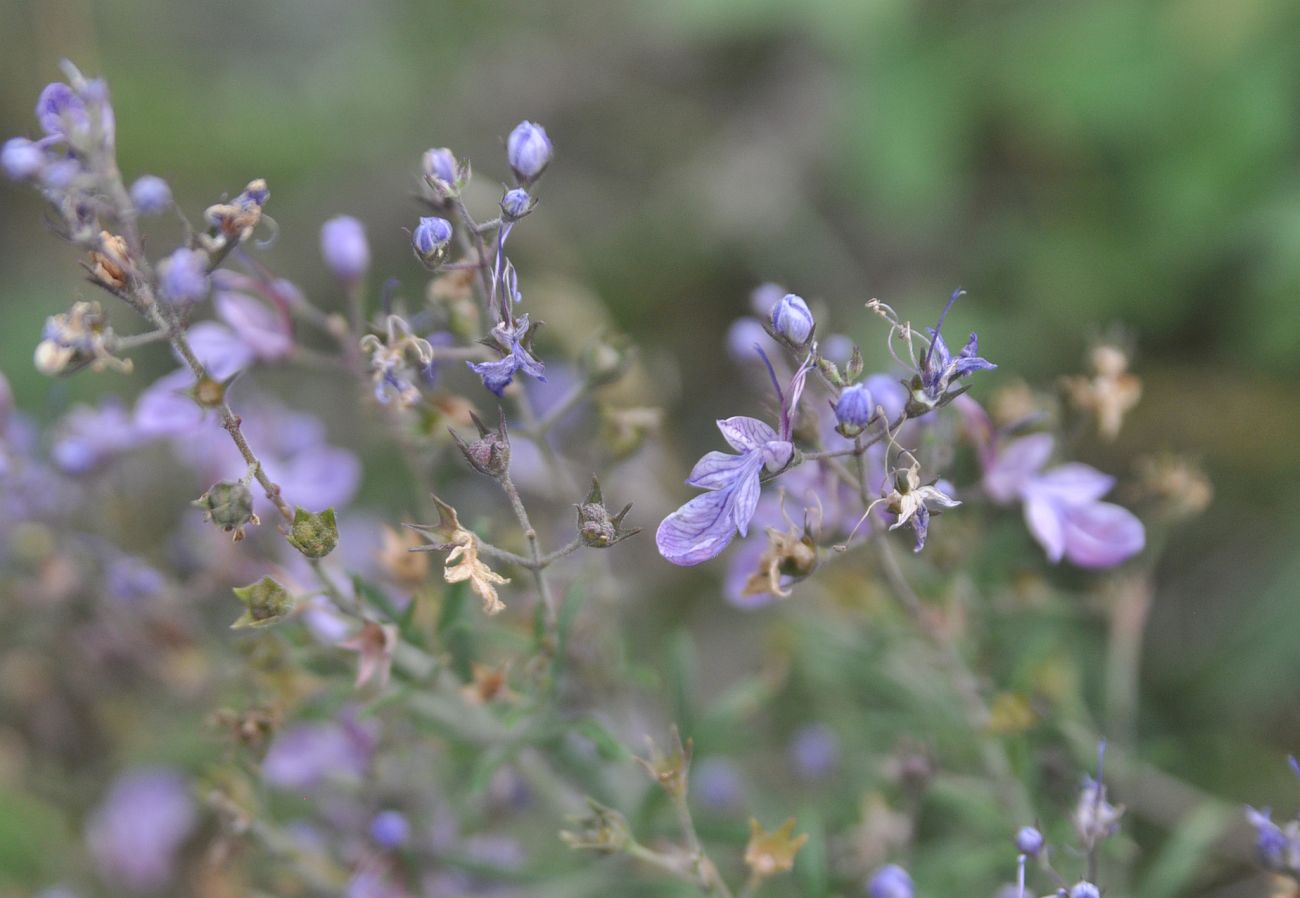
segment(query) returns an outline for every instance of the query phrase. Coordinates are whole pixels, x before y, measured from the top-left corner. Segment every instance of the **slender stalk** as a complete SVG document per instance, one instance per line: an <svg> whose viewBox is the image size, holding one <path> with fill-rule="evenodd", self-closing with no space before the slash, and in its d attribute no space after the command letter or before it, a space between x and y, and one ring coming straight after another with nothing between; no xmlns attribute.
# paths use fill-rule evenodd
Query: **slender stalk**
<svg viewBox="0 0 1300 898"><path fill-rule="evenodd" d="M546 612L548 631L553 631L557 618L558 611L543 569L542 559L537 532L531 523L526 509L516 487L507 471L499 478L499 482L510 502L512 509L528 543L532 565L525 565L531 571Z"/></svg>
<svg viewBox="0 0 1300 898"><path fill-rule="evenodd" d="M913 625L935 648L961 699L968 723L978 744L983 765L997 786L1000 801L1015 820L1026 821L1034 819L1034 811L1023 784L1015 775L1009 758L999 740L985 731L991 713L982 696L978 680L957 648L941 629L936 627L927 619L923 603L906 578L889 541L881 537L877 542L880 559L887 579Z"/></svg>

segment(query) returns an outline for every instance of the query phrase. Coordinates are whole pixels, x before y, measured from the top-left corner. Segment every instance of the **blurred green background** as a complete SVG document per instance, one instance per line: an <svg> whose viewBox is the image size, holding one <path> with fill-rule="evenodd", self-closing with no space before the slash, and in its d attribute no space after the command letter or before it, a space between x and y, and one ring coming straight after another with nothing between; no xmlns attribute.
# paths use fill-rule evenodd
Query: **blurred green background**
<svg viewBox="0 0 1300 898"><path fill-rule="evenodd" d="M1002 365L990 386L1080 372L1090 337L1118 324L1134 339L1145 398L1116 445L1086 444L1082 458L1121 475L1134 455L1167 447L1190 452L1203 462L1217 488L1210 513L1176 534L1161 568L1143 670L1144 725L1151 755L1230 800L1263 800L1286 785L1280 754L1300 747L1300 142L1300 5L1292 0L1141 0L932 2L928 0L707 0L436 3L393 0L189 3L0 0L0 136L32 133L34 99L65 56L110 82L118 117L120 160L128 179L147 171L165 177L190 215L256 176L268 178L282 235L268 259L310 293L326 285L316 257L319 222L342 211L366 220L380 271L418 283L402 229L415 221L415 170L425 147L449 145L486 175L503 171L502 138L523 117L544 123L557 148L538 216L514 239L521 271L546 267L592 288L650 356L675 360L681 376L661 384L672 439L692 450L710 446L712 419L737 401L738 381L720 345L755 283L774 279L830 309L835 327L878 348L879 329L861 308L873 296L923 322L957 284L972 294L954 316L955 329L979 329L985 354ZM24 409L47 419L78 397L140 388L105 375L50 383L34 373L29 358L44 318L88 294L71 251L45 232L36 196L7 185L0 192L0 364Z"/></svg>

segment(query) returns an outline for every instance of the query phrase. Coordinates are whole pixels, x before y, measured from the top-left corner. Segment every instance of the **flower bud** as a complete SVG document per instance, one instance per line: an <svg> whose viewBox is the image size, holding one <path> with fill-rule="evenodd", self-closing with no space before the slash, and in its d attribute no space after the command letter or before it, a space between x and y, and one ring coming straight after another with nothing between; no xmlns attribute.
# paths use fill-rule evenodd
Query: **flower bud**
<svg viewBox="0 0 1300 898"><path fill-rule="evenodd" d="M173 200L170 188L166 181L155 175L144 175L135 181L130 188L130 197L135 207L140 213L149 215L163 212L171 206Z"/></svg>
<svg viewBox="0 0 1300 898"><path fill-rule="evenodd" d="M396 810L386 810L375 815L370 824L370 834L375 843L384 849L396 849L401 847L409 841L411 832L409 822L405 816Z"/></svg>
<svg viewBox="0 0 1300 898"><path fill-rule="evenodd" d="M1018 851L1023 854L1035 857L1044 847L1045 839L1039 830L1031 826L1025 826L1018 831L1015 838L1015 844Z"/></svg>
<svg viewBox="0 0 1300 898"><path fill-rule="evenodd" d="M451 149L445 148L431 148L422 155L422 169L425 176L430 179L441 182L448 188L455 188L458 184L459 178L458 163Z"/></svg>
<svg viewBox="0 0 1300 898"><path fill-rule="evenodd" d="M774 332L796 346L803 346L811 339L815 325L814 319L805 301L795 294L787 294L772 308L771 323Z"/></svg>
<svg viewBox="0 0 1300 898"><path fill-rule="evenodd" d="M441 263L447 255L452 234L452 226L446 219L431 216L421 218L419 224L412 235L412 245L417 256L426 266L435 267Z"/></svg>
<svg viewBox="0 0 1300 898"><path fill-rule="evenodd" d="M448 429L452 437L471 466L478 472L491 477L498 478L503 476L509 471L510 455L510 444L505 421L504 414L500 411L498 427L495 432L489 430L478 416L470 411L470 416L479 433L479 439L469 443L465 442L454 430Z"/></svg>
<svg viewBox="0 0 1300 898"><path fill-rule="evenodd" d="M1086 881L1081 881L1069 889L1069 898L1100 898L1100 892L1096 885Z"/></svg>
<svg viewBox="0 0 1300 898"><path fill-rule="evenodd" d="M204 510L204 519L218 526L228 532L233 532L233 540L237 542L243 539L245 526L257 526L260 522L253 510L253 496L247 485L239 481L220 481L212 486L192 504Z"/></svg>
<svg viewBox="0 0 1300 898"><path fill-rule="evenodd" d="M287 539L290 544L309 559L317 559L325 557L337 546L339 537L334 509L330 507L319 513L309 512L300 507L295 507L294 516Z"/></svg>
<svg viewBox="0 0 1300 898"><path fill-rule="evenodd" d="M328 220L321 226L320 241L322 257L326 265L335 276L345 282L358 282L366 273L370 264L370 250L363 226L360 221L351 216L341 215Z"/></svg>
<svg viewBox="0 0 1300 898"><path fill-rule="evenodd" d="M500 204L504 220L508 222L516 221L531 212L536 203L526 190L522 188L515 188L508 191L503 197Z"/></svg>
<svg viewBox="0 0 1300 898"><path fill-rule="evenodd" d="M206 299L210 286L208 274L209 255L201 249L179 248L158 264L159 291L162 298L175 305L187 305Z"/></svg>
<svg viewBox="0 0 1300 898"><path fill-rule="evenodd" d="M551 160L553 153L553 147L543 127L528 121L523 121L513 129L507 141L507 156L509 164L520 183L526 185L537 179L543 172Z"/></svg>
<svg viewBox="0 0 1300 898"><path fill-rule="evenodd" d="M833 409L838 423L837 430L843 436L853 438L863 431L870 422L875 412L872 395L864 383L855 383L843 389Z"/></svg>
<svg viewBox="0 0 1300 898"><path fill-rule="evenodd" d="M0 151L0 165L9 178L15 180L26 180L37 176L42 170L45 160L43 152L37 144L25 138L12 138L4 143Z"/></svg>
<svg viewBox="0 0 1300 898"><path fill-rule="evenodd" d="M868 884L868 895L872 898L914 898L914 888L913 881L908 872L898 865L891 864L879 869L871 878Z"/></svg>
<svg viewBox="0 0 1300 898"><path fill-rule="evenodd" d="M579 537L585 546L596 548L607 548L640 532L640 528L625 530L620 525L632 506L630 502L617 515L612 515L605 506L599 482L593 475L591 489L584 502L576 506Z"/></svg>
<svg viewBox="0 0 1300 898"><path fill-rule="evenodd" d="M245 612L231 625L231 629L259 628L271 625L282 619L292 611L294 606L293 599L282 585L270 576L264 576L259 582L244 587L234 588L233 592L246 607Z"/></svg>

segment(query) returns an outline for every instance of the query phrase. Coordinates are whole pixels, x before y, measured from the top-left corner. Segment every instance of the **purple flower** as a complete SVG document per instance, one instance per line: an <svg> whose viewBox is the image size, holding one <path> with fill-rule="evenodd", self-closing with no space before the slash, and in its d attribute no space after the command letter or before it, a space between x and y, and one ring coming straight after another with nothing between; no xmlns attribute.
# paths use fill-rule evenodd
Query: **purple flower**
<svg viewBox="0 0 1300 898"><path fill-rule="evenodd" d="M1086 881L1080 881L1070 888L1068 898L1100 898L1100 892L1096 885Z"/></svg>
<svg viewBox="0 0 1300 898"><path fill-rule="evenodd" d="M440 262L445 255L453 232L451 224L445 219L435 216L421 217L420 221L412 235L412 244L418 258L427 263Z"/></svg>
<svg viewBox="0 0 1300 898"><path fill-rule="evenodd" d="M789 757L796 774L800 779L807 780L821 779L831 773L838 763L840 754L839 740L834 731L825 724L815 723L802 727L790 742Z"/></svg>
<svg viewBox="0 0 1300 898"><path fill-rule="evenodd" d="M90 851L101 874L105 879L134 891L151 891L163 887L174 877L177 854L197 824L196 810L185 780L173 771L161 768L142 768L123 775L114 782L104 800L89 819L86 836Z"/></svg>
<svg viewBox="0 0 1300 898"><path fill-rule="evenodd" d="M121 555L112 559L107 565L105 571L105 580L107 593L114 598L125 601L133 601L157 595L164 587L166 582L162 574L138 557L127 555Z"/></svg>
<svg viewBox="0 0 1300 898"><path fill-rule="evenodd" d="M879 869L873 874L868 883L867 890L870 898L914 898L914 888L913 881L908 872L898 865L890 864Z"/></svg>
<svg viewBox="0 0 1300 898"><path fill-rule="evenodd" d="M735 809L743 802L745 790L743 779L739 770L734 763L727 759L718 757L710 757L692 765L690 773L691 794L706 807L715 810Z"/></svg>
<svg viewBox="0 0 1300 898"><path fill-rule="evenodd" d="M899 379L883 373L877 373L866 377L863 383L870 392L876 406L883 408L886 420L890 422L896 421L903 412L906 406L908 397L906 389Z"/></svg>
<svg viewBox="0 0 1300 898"><path fill-rule="evenodd" d="M214 295L214 307L217 314L229 327L256 359L264 361L278 361L290 355L294 352L294 341L289 316L244 293L222 290Z"/></svg>
<svg viewBox="0 0 1300 898"><path fill-rule="evenodd" d="M522 188L514 188L505 193L500 203L500 207L505 221L516 221L529 213L535 204L527 191Z"/></svg>
<svg viewBox="0 0 1300 898"><path fill-rule="evenodd" d="M457 159L449 148L434 148L426 151L422 158L422 168L425 175L442 182L450 187L456 185L459 178Z"/></svg>
<svg viewBox="0 0 1300 898"><path fill-rule="evenodd" d="M797 346L803 346L811 339L815 326L815 321L805 301L796 294L785 294L772 309L770 318L773 331Z"/></svg>
<svg viewBox="0 0 1300 898"><path fill-rule="evenodd" d="M791 460L794 448L788 437L784 440L768 424L753 418L738 416L721 420L717 424L725 439L739 454L735 455L714 451L705 455L695 466L686 483L709 491L692 499L661 522L656 534L656 542L661 555L670 562L684 566L695 565L716 557L738 533L743 537L747 535L749 522L757 506L760 492L760 476L764 469L774 473L783 469Z"/></svg>
<svg viewBox="0 0 1300 898"><path fill-rule="evenodd" d="M543 127L528 121L523 121L513 129L507 140L507 157L509 164L520 183L526 185L539 178L551 160L553 153L553 146Z"/></svg>
<svg viewBox="0 0 1300 898"><path fill-rule="evenodd" d="M1271 820L1271 809L1257 810L1248 806L1246 810L1247 821L1256 829L1256 851L1262 865L1271 871L1282 871L1288 867L1288 850L1290 847L1300 868L1300 829L1297 833L1295 846L1291 846L1285 832Z"/></svg>
<svg viewBox="0 0 1300 898"><path fill-rule="evenodd" d="M505 355L497 361L479 363L467 362L468 367L481 377L485 387L498 396L502 395L504 390L512 381L516 372L521 371L539 380L545 381L544 365L533 356L531 350L531 334L534 329L530 324L528 314L523 314L511 324L504 322L499 323L492 329L492 336Z"/></svg>
<svg viewBox="0 0 1300 898"><path fill-rule="evenodd" d="M980 444L984 492L994 501L1003 505L1022 500L1025 520L1031 533L1053 564L1065 559L1082 568L1112 568L1135 555L1145 546L1145 531L1142 522L1126 508L1099 500L1114 487L1114 478L1082 463L1068 463L1043 471L1055 445L1052 435L1035 434L1000 443L983 411L975 402L961 401L967 429Z"/></svg>
<svg viewBox="0 0 1300 898"><path fill-rule="evenodd" d="M170 188L166 181L156 175L144 175L136 180L130 187L130 197L137 210L143 214L156 214L166 211L171 205L173 200Z"/></svg>
<svg viewBox="0 0 1300 898"><path fill-rule="evenodd" d="M931 344L923 354L919 376L919 390L915 390L912 398L924 408L933 408L946 396L954 383L961 378L976 371L996 369L996 365L978 356L978 336L972 332L967 342L957 356L952 356L941 334L943 322L954 303L966 291L958 289L951 295L940 316L935 328L927 329L931 336Z"/></svg>
<svg viewBox="0 0 1300 898"><path fill-rule="evenodd" d="M362 223L356 218L344 214L326 221L322 226L320 236L321 253L325 264L336 277L345 282L358 282L366 273L370 264L370 250Z"/></svg>
<svg viewBox="0 0 1300 898"><path fill-rule="evenodd" d="M11 180L26 180L34 177L40 173L45 161L44 153L38 145L30 140L19 137L6 141L0 151L0 165Z"/></svg>
<svg viewBox="0 0 1300 898"><path fill-rule="evenodd" d="M758 319L748 316L742 316L734 321L729 327L725 339L727 350L733 361L743 365L751 365L754 361L754 347L758 344L767 354L777 354L781 352L781 348L768 334L762 323Z"/></svg>
<svg viewBox="0 0 1300 898"><path fill-rule="evenodd" d="M67 138L70 132L75 134L89 127L89 116L85 101L69 85L59 82L47 84L40 95L36 108L36 116L43 130L49 136Z"/></svg>
<svg viewBox="0 0 1300 898"><path fill-rule="evenodd" d="M409 841L411 832L410 823L404 815L394 810L387 810L379 813L372 818L369 831L372 839L380 846L386 849L394 849L402 847Z"/></svg>
<svg viewBox="0 0 1300 898"><path fill-rule="evenodd" d="M352 720L345 718L339 721L304 723L287 728L274 739L262 764L263 777L272 787L288 791L313 791L328 780L359 780L368 769L376 744L376 732L373 726L363 726Z"/></svg>
<svg viewBox="0 0 1300 898"><path fill-rule="evenodd" d="M1014 841L1017 849L1021 854L1036 856L1044 847L1045 839L1039 830L1031 826L1026 826L1018 830Z"/></svg>
<svg viewBox="0 0 1300 898"><path fill-rule="evenodd" d="M207 296L210 286L208 274L209 256L201 249L179 248L158 264L159 287L162 298L174 304L183 305L198 302Z"/></svg>
<svg viewBox="0 0 1300 898"><path fill-rule="evenodd" d="M764 282L752 290L749 298L750 308L754 314L763 318L770 319L772 312L775 307L788 292L783 286L772 282Z"/></svg>
<svg viewBox="0 0 1300 898"><path fill-rule="evenodd" d="M715 451L707 454L695 465L686 483L709 491L690 500L662 521L656 533L656 544L661 555L670 562L683 566L695 565L716 557L738 533L744 538L759 501L761 472L779 473L789 465L795 452L791 437L793 419L812 360L811 354L792 377L788 397L781 389L769 361L759 349L780 402L780 434L758 419L742 416L719 420L717 424L725 439L739 454L735 455Z"/></svg>
<svg viewBox="0 0 1300 898"><path fill-rule="evenodd" d="M843 432L851 434L857 433L867 427L875 413L872 395L865 383L855 383L842 390L834 406L834 414Z"/></svg>
<svg viewBox="0 0 1300 898"><path fill-rule="evenodd" d="M85 474L104 464L109 459L131 447L140 440L131 416L117 399L106 399L98 408L78 405L60 423L51 454L57 467L67 474Z"/></svg>

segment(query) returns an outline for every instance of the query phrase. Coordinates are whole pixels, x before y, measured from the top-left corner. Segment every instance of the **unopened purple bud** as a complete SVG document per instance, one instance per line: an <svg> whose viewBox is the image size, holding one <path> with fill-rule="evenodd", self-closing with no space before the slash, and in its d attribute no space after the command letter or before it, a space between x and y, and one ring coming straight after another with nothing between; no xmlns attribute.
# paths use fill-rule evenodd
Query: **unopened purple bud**
<svg viewBox="0 0 1300 898"><path fill-rule="evenodd" d="M858 432L867 427L875 412L871 393L864 383L856 383L845 388L841 393L835 405L834 412L837 420L843 432L848 431Z"/></svg>
<svg viewBox="0 0 1300 898"><path fill-rule="evenodd" d="M33 141L20 137L7 140L0 151L0 165L11 180L27 180L39 174L44 164L44 155L40 148Z"/></svg>
<svg viewBox="0 0 1300 898"><path fill-rule="evenodd" d="M773 308L771 314L771 325L775 332L797 346L805 345L813 334L815 321L805 301L795 294L786 294Z"/></svg>
<svg viewBox="0 0 1300 898"><path fill-rule="evenodd" d="M446 219L431 216L421 218L419 224L412 235L412 243L417 256L427 264L438 264L446 255L452 234L452 226Z"/></svg>
<svg viewBox="0 0 1300 898"><path fill-rule="evenodd" d="M871 898L914 898L914 886L913 881L908 872L898 865L891 864L879 869L871 878L868 884L868 893Z"/></svg>
<svg viewBox="0 0 1300 898"><path fill-rule="evenodd" d="M506 193L501 201L500 206L504 217L508 220L516 220L523 217L531 211L532 201L528 192L521 188L514 188Z"/></svg>
<svg viewBox="0 0 1300 898"><path fill-rule="evenodd" d="M372 820L370 826L370 834L375 843L386 849L396 849L401 847L409 841L410 835L410 824L406 817L398 811L388 810L378 813Z"/></svg>
<svg viewBox="0 0 1300 898"><path fill-rule="evenodd" d="M49 189L60 190L69 186L81 171L81 166L76 159L66 158L52 162L44 167L40 174L42 185Z"/></svg>
<svg viewBox="0 0 1300 898"><path fill-rule="evenodd" d="M209 263L209 257L204 250L179 248L159 264L159 286L161 297L174 304L182 305L198 302L207 296L210 285L207 268Z"/></svg>
<svg viewBox="0 0 1300 898"><path fill-rule="evenodd" d="M1023 854L1033 856L1037 855L1042 849L1045 843L1044 837L1039 830L1031 826L1025 826L1018 831L1015 838L1015 844L1018 851Z"/></svg>
<svg viewBox="0 0 1300 898"><path fill-rule="evenodd" d="M370 250L362 223L354 217L343 215L328 220L321 226L320 243L323 260L332 273L341 280L351 282L357 281L364 276L370 266Z"/></svg>
<svg viewBox="0 0 1300 898"><path fill-rule="evenodd" d="M1100 898L1100 892L1097 886L1087 881L1080 881L1069 890L1069 898Z"/></svg>
<svg viewBox="0 0 1300 898"><path fill-rule="evenodd" d="M455 186L459 178L457 161L451 150L445 147L429 149L422 156L422 169L426 176L443 182L450 186Z"/></svg>
<svg viewBox="0 0 1300 898"><path fill-rule="evenodd" d="M527 184L537 179L543 172L551 160L553 153L553 146L543 127L528 121L523 121L512 130L507 142L507 155L509 163L520 183Z"/></svg>
<svg viewBox="0 0 1300 898"><path fill-rule="evenodd" d="M144 214L157 214L163 212L172 205L172 194L167 182L158 176L150 175L144 175L135 181L130 188L130 197L137 210Z"/></svg>

